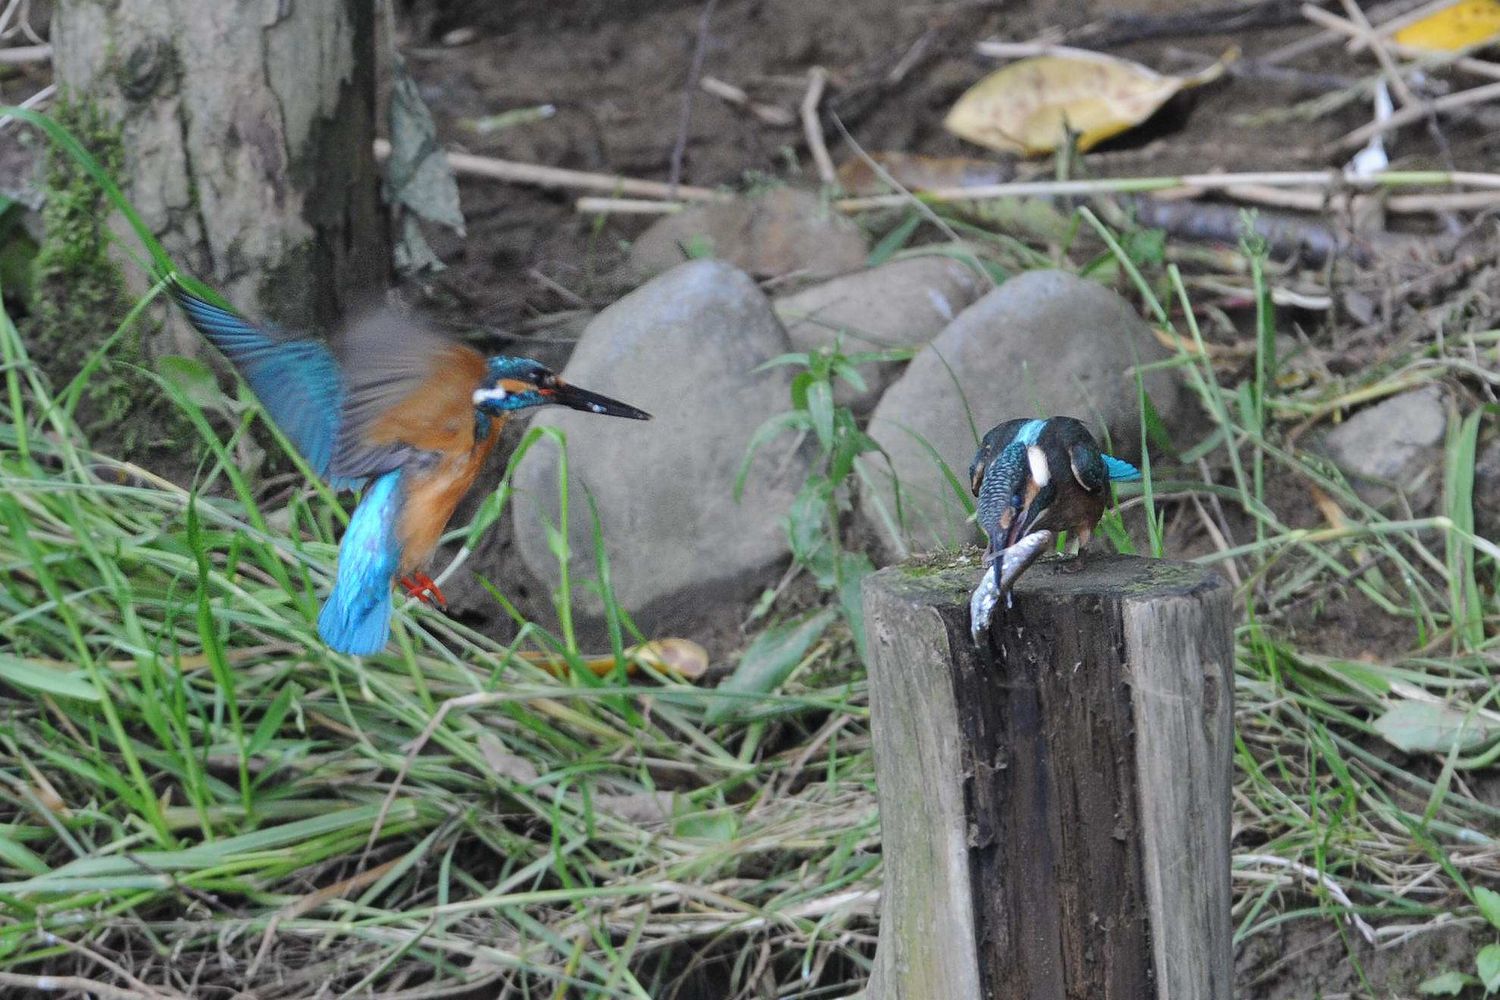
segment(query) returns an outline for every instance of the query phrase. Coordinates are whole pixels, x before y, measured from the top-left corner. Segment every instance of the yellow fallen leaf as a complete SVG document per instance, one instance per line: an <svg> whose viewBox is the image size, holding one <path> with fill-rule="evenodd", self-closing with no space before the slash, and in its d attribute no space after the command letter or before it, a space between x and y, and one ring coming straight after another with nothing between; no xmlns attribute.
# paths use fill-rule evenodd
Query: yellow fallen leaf
<svg viewBox="0 0 1500 1000"><path fill-rule="evenodd" d="M1075 50L1069 54L1045 55L1017 60L979 81L957 100L944 122L946 129L962 138L1001 152L1043 154L1055 150L1064 139L1067 128L1078 134L1078 150L1085 150L1146 120L1168 100L1185 88L1205 84L1221 75L1231 56L1192 76L1164 76L1136 63L1099 53Z"/></svg>
<svg viewBox="0 0 1500 1000"><path fill-rule="evenodd" d="M676 637L656 640L627 648L625 654L627 674L633 675L642 664L661 672L685 680L699 680L708 668L708 652L699 644L687 639ZM556 676L563 676L568 670L568 660L558 655L546 652L523 651L517 654L520 658L539 666ZM583 664L597 676L605 676L613 672L615 665L614 656L584 657Z"/></svg>
<svg viewBox="0 0 1500 1000"><path fill-rule="evenodd" d="M1393 37L1396 44L1413 49L1432 52L1446 52L1460 50L1484 43L1500 35L1500 3L1495 0L1461 0L1397 31Z"/></svg>

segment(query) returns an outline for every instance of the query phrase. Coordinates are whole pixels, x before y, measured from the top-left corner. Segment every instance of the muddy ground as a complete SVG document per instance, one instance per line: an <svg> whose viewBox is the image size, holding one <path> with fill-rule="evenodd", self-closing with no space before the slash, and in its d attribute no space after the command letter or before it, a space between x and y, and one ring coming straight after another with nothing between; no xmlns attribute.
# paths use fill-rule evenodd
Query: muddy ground
<svg viewBox="0 0 1500 1000"><path fill-rule="evenodd" d="M925 5L874 0L812 5L791 0L727 0L714 4L703 35L701 73L741 87L758 101L796 112L811 66L824 66L833 77L825 104L832 151L840 162L852 152L837 140L835 115L866 150L986 157L987 153L944 132L941 119L958 95L997 63L973 53L973 41L995 37L1026 39L1043 31L1095 45L1118 39L1108 50L1169 71L1205 66L1236 44L1250 57L1308 34L1290 5L1264 5L1288 28L1204 34L1223 18L1199 17L1173 30L1191 5L1180 2L1128 5L953 3ZM667 181L684 126L683 102L706 6L700 3L579 4L507 5L505 15L487 12L488 4L448 4L442 17L405 21L403 49L451 147L508 159ZM439 247L450 268L437 285L464 307L463 317L500 333L520 331L580 303L606 304L618 289L606 281L624 246L651 220L614 216L600 224L573 211L574 194L468 181L462 186L470 236ZM1173 103L1152 125L1106 147L1100 171L1120 174L1305 167L1336 162L1319 156L1315 146L1361 124L1368 117L1361 106L1296 127L1249 127L1240 119L1308 95L1309 84L1251 81L1213 86ZM681 158L682 183L741 186L759 175L808 186L814 183L799 124L773 126L718 98L692 89ZM472 123L502 111L545 104L558 108L552 119L479 135ZM536 271L573 294L563 294L534 277ZM1324 52L1316 72L1332 75ZM1128 40L1164 30L1172 37Z"/></svg>

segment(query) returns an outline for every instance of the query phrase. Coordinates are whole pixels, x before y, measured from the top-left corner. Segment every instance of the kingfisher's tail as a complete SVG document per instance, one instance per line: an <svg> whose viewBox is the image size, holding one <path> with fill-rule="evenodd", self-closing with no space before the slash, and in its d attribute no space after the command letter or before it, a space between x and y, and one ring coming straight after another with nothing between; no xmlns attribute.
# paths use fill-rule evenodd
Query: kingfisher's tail
<svg viewBox="0 0 1500 1000"><path fill-rule="evenodd" d="M397 527L402 497L400 469L378 477L368 488L355 511L341 543L336 582L318 617L318 633L333 650L358 656L380 653L388 641L392 607L392 580L399 566L400 550Z"/></svg>
<svg viewBox="0 0 1500 1000"><path fill-rule="evenodd" d="M1139 469L1130 463L1110 455L1101 455L1109 478L1114 481L1121 482L1134 482L1142 479L1142 474Z"/></svg>

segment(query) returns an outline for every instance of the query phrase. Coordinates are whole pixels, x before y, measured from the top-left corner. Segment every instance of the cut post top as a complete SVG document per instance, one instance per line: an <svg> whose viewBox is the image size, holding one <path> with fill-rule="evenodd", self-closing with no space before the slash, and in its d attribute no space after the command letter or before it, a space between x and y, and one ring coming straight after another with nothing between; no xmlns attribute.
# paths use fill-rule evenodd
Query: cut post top
<svg viewBox="0 0 1500 1000"><path fill-rule="evenodd" d="M1180 561L1120 555L1086 555L1080 567L1069 559L1044 558L1031 566L1013 588L1018 597L1024 594L1065 598L1092 595L1147 601L1164 598L1195 596L1202 591L1228 585L1224 578L1208 567ZM980 573L978 548L920 558L882 569L865 580L864 587L878 587L890 594L940 607L952 604L965 608Z"/></svg>

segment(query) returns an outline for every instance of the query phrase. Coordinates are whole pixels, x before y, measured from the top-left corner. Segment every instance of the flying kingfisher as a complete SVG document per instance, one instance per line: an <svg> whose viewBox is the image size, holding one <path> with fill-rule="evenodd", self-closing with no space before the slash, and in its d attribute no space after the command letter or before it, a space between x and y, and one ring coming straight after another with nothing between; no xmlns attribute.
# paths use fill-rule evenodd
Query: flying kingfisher
<svg viewBox="0 0 1500 1000"><path fill-rule="evenodd" d="M1011 588L1028 565L1044 552L1059 532L1067 530L1074 552L1082 552L1107 504L1109 481L1139 481L1142 473L1131 464L1102 452L1085 425L1071 416L1040 419L1015 419L1001 423L985 434L970 467L971 490L978 499L977 520L989 540L982 558L984 574L971 599L971 631L976 642L989 623L999 596L1005 595L1009 606Z"/></svg>
<svg viewBox="0 0 1500 1000"><path fill-rule="evenodd" d="M334 650L359 656L377 653L388 643L393 581L398 579L410 595L442 607L443 594L423 570L458 504L471 487L511 414L553 403L596 414L644 420L650 415L628 404L571 385L532 358L488 356L387 313L354 324L332 349L320 339L254 325L223 305L207 300L212 291L171 276L167 289L193 325L231 361L273 420L316 472L337 488L364 489L340 545L336 581L318 619L319 636Z"/></svg>

